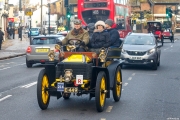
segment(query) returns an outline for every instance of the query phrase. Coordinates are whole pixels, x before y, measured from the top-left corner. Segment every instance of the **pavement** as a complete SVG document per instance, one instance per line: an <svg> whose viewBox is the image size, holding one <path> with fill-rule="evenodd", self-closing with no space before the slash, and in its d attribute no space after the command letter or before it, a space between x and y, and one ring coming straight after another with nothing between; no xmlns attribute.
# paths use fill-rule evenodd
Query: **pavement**
<svg viewBox="0 0 180 120"><path fill-rule="evenodd" d="M16 33L15 38L16 39L9 39L4 42L3 41L2 48L0 51L0 60L7 59L20 56L25 55L27 47L30 45L29 37L28 39L27 34L24 34L21 42L19 38L18 40L18 36ZM175 33L175 39L180 36L180 33Z"/></svg>
<svg viewBox="0 0 180 120"><path fill-rule="evenodd" d="M27 34L23 34L22 37L23 37L21 42L19 38L18 40L18 36L16 33L15 38L16 39L9 39L3 42L2 45L2 49L0 51L0 60L5 59L7 59L20 56L25 55L27 47L30 45L29 37L28 39Z"/></svg>

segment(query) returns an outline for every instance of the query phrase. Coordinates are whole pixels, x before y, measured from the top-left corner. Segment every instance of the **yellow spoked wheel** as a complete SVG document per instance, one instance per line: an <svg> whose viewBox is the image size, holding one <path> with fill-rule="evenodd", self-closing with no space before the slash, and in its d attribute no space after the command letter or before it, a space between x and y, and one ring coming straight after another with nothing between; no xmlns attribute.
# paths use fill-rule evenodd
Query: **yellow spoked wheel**
<svg viewBox="0 0 180 120"><path fill-rule="evenodd" d="M49 82L48 77L46 73L46 70L44 69L42 70L41 70L38 77L37 90L37 96L39 107L43 110L47 109L47 108L49 104L50 96L48 91L47 90L48 86L49 88Z"/></svg>
<svg viewBox="0 0 180 120"><path fill-rule="evenodd" d="M118 66L116 70L115 78L114 82L113 91L113 97L116 102L119 101L120 97L121 97L122 85L122 76L120 67Z"/></svg>
<svg viewBox="0 0 180 120"><path fill-rule="evenodd" d="M101 71L100 73L99 71L96 82L95 94L96 108L98 112L102 112L104 109L106 98L106 90L107 92L106 87L106 76L105 72Z"/></svg>

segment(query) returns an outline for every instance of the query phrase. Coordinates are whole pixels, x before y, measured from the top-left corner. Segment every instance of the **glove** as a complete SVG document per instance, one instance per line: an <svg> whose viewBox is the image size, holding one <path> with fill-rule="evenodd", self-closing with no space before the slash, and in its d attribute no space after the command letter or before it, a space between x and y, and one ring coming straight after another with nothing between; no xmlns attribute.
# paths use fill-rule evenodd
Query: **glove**
<svg viewBox="0 0 180 120"><path fill-rule="evenodd" d="M85 46L85 42L83 40L80 44L81 46Z"/></svg>

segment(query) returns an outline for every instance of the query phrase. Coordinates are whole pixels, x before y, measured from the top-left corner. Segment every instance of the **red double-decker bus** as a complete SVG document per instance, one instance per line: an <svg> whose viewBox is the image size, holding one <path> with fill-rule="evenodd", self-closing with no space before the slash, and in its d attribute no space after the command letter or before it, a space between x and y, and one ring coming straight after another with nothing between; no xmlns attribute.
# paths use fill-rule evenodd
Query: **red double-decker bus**
<svg viewBox="0 0 180 120"><path fill-rule="evenodd" d="M98 20L102 20L104 21L108 19L110 19L114 20L115 23L120 35L120 38L124 38L128 33L129 32L131 32L130 21L130 17L131 13L130 10L130 6L127 5L128 0L78 0L78 18L82 20L82 24L86 25L89 23L94 23L98 21Z"/></svg>

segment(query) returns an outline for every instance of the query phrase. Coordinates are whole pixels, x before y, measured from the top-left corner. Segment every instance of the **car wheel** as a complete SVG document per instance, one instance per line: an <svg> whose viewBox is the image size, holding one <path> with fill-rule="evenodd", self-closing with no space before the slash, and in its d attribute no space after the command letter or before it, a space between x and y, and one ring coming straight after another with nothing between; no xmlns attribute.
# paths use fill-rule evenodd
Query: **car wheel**
<svg viewBox="0 0 180 120"><path fill-rule="evenodd" d="M123 64L120 64L121 69L123 69Z"/></svg>
<svg viewBox="0 0 180 120"><path fill-rule="evenodd" d="M153 70L157 70L157 62L156 60L153 64L152 68Z"/></svg>
<svg viewBox="0 0 180 120"><path fill-rule="evenodd" d="M122 89L122 75L120 66L118 66L118 68L116 70L115 78L113 88L113 97L115 102L118 102L120 100Z"/></svg>
<svg viewBox="0 0 180 120"><path fill-rule="evenodd" d="M48 109L47 108L49 104L50 99L50 95L47 89L49 88L49 79L47 73L45 69L42 69L39 74L37 84L37 98L39 106L42 110Z"/></svg>
<svg viewBox="0 0 180 120"><path fill-rule="evenodd" d="M174 36L171 37L171 42L174 43Z"/></svg>
<svg viewBox="0 0 180 120"><path fill-rule="evenodd" d="M31 68L33 64L29 62L26 60L26 64L27 68Z"/></svg>
<svg viewBox="0 0 180 120"><path fill-rule="evenodd" d="M102 112L104 109L105 104L106 100L106 90L107 92L106 87L106 76L105 72L101 71L102 72L99 72L97 77L95 91L95 96L96 108L98 112Z"/></svg>

